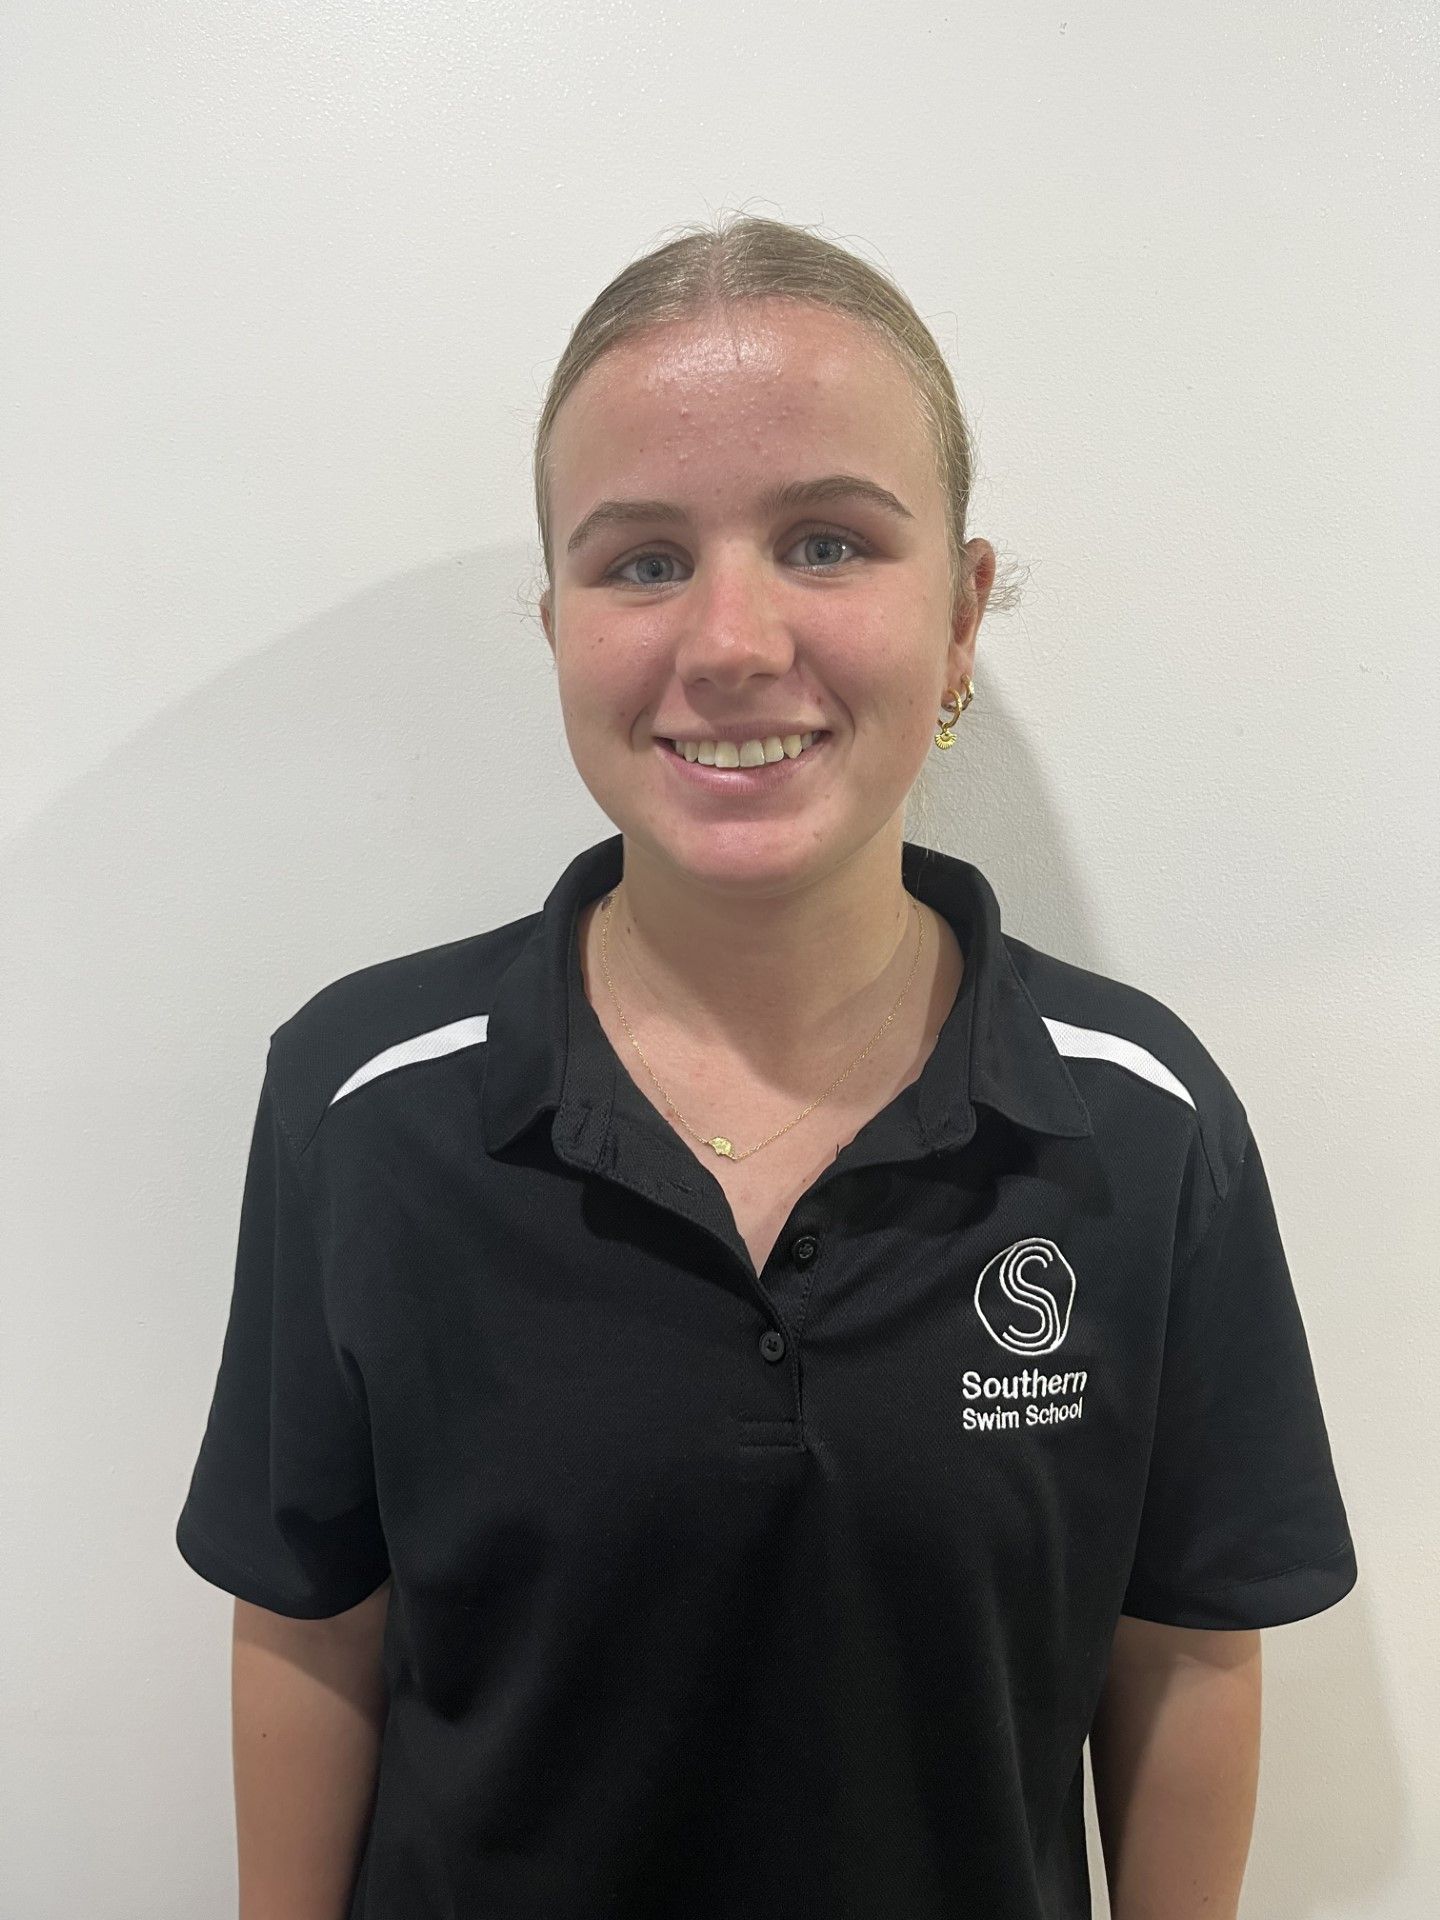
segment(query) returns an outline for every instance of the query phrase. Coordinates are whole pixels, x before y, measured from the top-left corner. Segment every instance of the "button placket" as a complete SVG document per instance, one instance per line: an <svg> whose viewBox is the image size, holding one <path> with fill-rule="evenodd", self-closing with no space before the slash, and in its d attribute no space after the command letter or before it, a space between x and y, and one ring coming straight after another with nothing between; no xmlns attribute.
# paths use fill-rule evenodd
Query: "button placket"
<svg viewBox="0 0 1440 1920"><path fill-rule="evenodd" d="M793 1237L785 1251L789 1266L803 1272L812 1264L818 1255L820 1243L818 1236L811 1232L803 1232ZM767 1362L774 1364L783 1359L789 1350L789 1342L785 1333L773 1327L763 1333L758 1342L759 1353ZM786 1290L779 1286L774 1286L777 1298Z"/></svg>

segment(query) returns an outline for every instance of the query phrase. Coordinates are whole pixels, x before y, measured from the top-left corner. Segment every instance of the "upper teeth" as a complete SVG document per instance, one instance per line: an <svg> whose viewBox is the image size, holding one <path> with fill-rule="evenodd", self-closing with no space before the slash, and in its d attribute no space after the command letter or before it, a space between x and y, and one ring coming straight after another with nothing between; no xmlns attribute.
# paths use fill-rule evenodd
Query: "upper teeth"
<svg viewBox="0 0 1440 1920"><path fill-rule="evenodd" d="M723 768L757 766L777 761L782 757L796 757L819 737L817 730L804 733L747 740L738 744L731 741L671 741L672 748L690 761Z"/></svg>

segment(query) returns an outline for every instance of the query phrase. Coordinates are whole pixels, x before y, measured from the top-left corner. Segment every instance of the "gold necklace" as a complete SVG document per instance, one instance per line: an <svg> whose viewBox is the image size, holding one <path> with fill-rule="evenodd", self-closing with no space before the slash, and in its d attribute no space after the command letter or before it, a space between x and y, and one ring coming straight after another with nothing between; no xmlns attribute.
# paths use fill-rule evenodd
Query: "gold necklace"
<svg viewBox="0 0 1440 1920"><path fill-rule="evenodd" d="M699 1135L678 1112L647 1061L615 993L608 966L608 938L610 914L615 896L613 889L602 902L601 957L605 980L617 1012L638 1055L665 1101L666 1109L694 1139L712 1148L716 1154L739 1162L788 1131L826 1099L868 1053L896 1015L913 980L924 943L925 927L918 900L910 896L918 923L919 937L916 952L905 986L884 1022L854 1061L825 1091L791 1122L744 1152L737 1152L731 1141L719 1135L708 1138Z"/></svg>

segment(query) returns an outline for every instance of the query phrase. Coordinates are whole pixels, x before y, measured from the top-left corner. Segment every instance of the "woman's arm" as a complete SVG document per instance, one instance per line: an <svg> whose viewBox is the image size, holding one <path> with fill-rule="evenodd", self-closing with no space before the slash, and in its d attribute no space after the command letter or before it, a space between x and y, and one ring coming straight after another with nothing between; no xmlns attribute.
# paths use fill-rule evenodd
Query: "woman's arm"
<svg viewBox="0 0 1440 1920"><path fill-rule="evenodd" d="M1258 1782L1261 1717L1260 1630L1200 1632L1122 1616L1090 1738L1095 1798L1113 1920L1235 1920L1251 1838Z"/></svg>
<svg viewBox="0 0 1440 1920"><path fill-rule="evenodd" d="M390 1592L388 1579L374 1594L340 1616L310 1620L290 1618L236 1599L232 1650L232 1719L240 1920L344 1920L373 1800L387 1700L381 1652Z"/></svg>

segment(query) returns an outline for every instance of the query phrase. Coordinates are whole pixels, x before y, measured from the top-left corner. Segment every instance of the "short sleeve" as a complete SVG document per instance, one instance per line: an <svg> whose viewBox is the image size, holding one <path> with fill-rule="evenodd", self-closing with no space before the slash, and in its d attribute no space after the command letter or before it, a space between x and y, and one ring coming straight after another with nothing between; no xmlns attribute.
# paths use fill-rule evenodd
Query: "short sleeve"
<svg viewBox="0 0 1440 1920"><path fill-rule="evenodd" d="M1199 1629L1250 1629L1296 1621L1332 1607L1356 1585L1357 1566L1306 1337L1260 1152L1246 1121L1243 1157L1173 1279L1152 1449L1136 1549L1121 1612L1158 1622Z"/></svg>
<svg viewBox="0 0 1440 1920"><path fill-rule="evenodd" d="M274 1100L271 1065L268 1061L256 1112L242 1197L232 1296L208 1420L174 1538L181 1555L203 1578L241 1598L286 1616L328 1617L357 1604L384 1581L389 1567L375 1493L372 1452L363 1394L332 1340L310 1204Z"/></svg>

